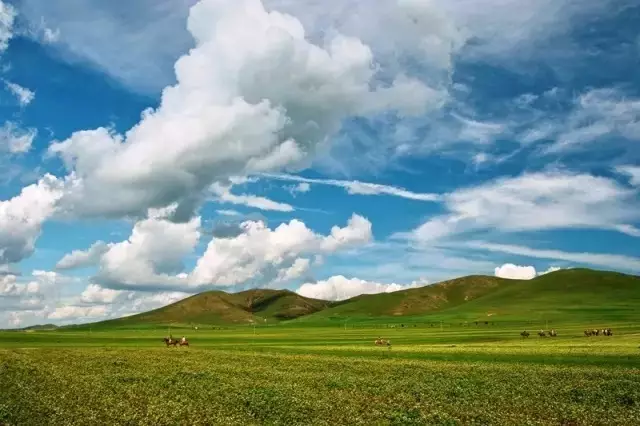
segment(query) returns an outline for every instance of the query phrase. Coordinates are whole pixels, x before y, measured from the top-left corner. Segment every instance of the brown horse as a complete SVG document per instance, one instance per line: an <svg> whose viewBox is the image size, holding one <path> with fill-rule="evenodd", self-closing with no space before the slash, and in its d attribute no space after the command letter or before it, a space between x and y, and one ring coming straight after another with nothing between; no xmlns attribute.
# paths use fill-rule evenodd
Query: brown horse
<svg viewBox="0 0 640 426"><path fill-rule="evenodd" d="M176 347L178 345L179 341L175 339L174 340L171 336L169 337L164 337L163 340L168 348L170 346Z"/></svg>
<svg viewBox="0 0 640 426"><path fill-rule="evenodd" d="M182 337L182 339L180 339L179 344L181 346L189 346L189 342L187 341L186 337Z"/></svg>
<svg viewBox="0 0 640 426"><path fill-rule="evenodd" d="M384 346L386 345L389 349L391 348L391 344L390 340L382 339L383 338L379 338L375 340L375 345L378 346Z"/></svg>

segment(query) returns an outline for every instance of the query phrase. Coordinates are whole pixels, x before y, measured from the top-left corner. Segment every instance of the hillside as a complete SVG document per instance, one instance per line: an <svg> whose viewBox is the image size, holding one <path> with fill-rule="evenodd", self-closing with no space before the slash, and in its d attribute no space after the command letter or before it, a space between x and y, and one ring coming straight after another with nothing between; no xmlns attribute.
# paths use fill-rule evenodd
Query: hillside
<svg viewBox="0 0 640 426"><path fill-rule="evenodd" d="M123 318L96 323L91 326L118 327L169 325L231 325L271 323L294 320L294 323L321 323L351 319L357 321L469 321L549 321L569 319L583 321L640 321L640 277L618 273L585 269L569 269L546 274L531 280L511 280L488 276L467 276L423 287L388 293L358 296L344 301L332 302L306 298L287 290L256 289L231 294L220 291L210 291L195 295L159 309Z"/></svg>
<svg viewBox="0 0 640 426"><path fill-rule="evenodd" d="M420 288L386 294L364 295L338 303L333 307L299 319L308 322L346 318L365 320L369 318L387 318L400 317L404 320L415 319L428 315L431 320L461 321L534 320L574 319L582 321L615 320L640 320L640 277L618 273L583 269L568 269L543 275L531 280L510 280L486 276L468 276Z"/></svg>
<svg viewBox="0 0 640 426"><path fill-rule="evenodd" d="M329 302L302 297L296 293L286 290L255 289L231 294L220 291L211 291L198 294L161 308L147 312L126 317L93 324L95 326L116 327L141 324L160 325L174 324L179 325L196 324L244 324L270 322L288 320L313 313L326 308Z"/></svg>

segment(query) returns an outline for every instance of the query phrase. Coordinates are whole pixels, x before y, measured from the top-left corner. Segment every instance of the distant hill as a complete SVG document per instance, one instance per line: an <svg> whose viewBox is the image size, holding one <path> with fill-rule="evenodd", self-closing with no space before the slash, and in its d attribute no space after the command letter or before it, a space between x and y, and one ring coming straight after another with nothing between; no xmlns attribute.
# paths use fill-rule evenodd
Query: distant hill
<svg viewBox="0 0 640 426"><path fill-rule="evenodd" d="M270 322L290 320L325 309L329 306L330 302L303 297L289 290L254 289L236 293L228 293L220 291L211 291L198 294L161 308L143 313L93 324L95 326L126 326L136 324L174 324L179 325L196 324L245 324Z"/></svg>
<svg viewBox="0 0 640 426"><path fill-rule="evenodd" d="M322 323L352 319L356 321L466 321L535 320L620 321L640 321L640 277L618 273L585 269L569 269L549 273L531 280L511 280L488 276L468 276L418 288L389 293L358 296L344 301L334 302L306 298L287 290L256 289L231 294L220 291L210 291L195 295L159 309L127 317L92 324L92 326L117 327L168 325L225 325L291 321L303 323Z"/></svg>
<svg viewBox="0 0 640 426"><path fill-rule="evenodd" d="M468 276L424 287L391 293L359 296L336 304L330 308L300 319L300 321L317 321L350 317L363 319L386 317L397 317L408 318L428 315L434 320L463 321L528 320L561 320L570 319L583 321L598 320L640 320L640 277L618 273L577 268L557 271L528 280L512 280L486 276Z"/></svg>
<svg viewBox="0 0 640 426"><path fill-rule="evenodd" d="M54 330L60 327L54 324L38 324L36 325L30 326L19 329L25 331L32 330Z"/></svg>

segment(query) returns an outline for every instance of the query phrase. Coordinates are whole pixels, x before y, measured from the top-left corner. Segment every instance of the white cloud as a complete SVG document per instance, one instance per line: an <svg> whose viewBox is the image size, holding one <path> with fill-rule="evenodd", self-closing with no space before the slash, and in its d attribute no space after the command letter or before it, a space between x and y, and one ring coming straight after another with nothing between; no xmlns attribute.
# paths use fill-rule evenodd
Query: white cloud
<svg viewBox="0 0 640 426"><path fill-rule="evenodd" d="M220 210L216 210L217 213L221 215L230 216L241 216L241 213L237 211L233 210L227 210L224 209Z"/></svg>
<svg viewBox="0 0 640 426"><path fill-rule="evenodd" d="M415 99L395 98L398 102L389 102L392 87L375 87L376 62L370 48L357 39L337 34L328 38L322 47L309 42L301 23L291 16L265 11L259 0L242 0L231 2L204 0L191 9L187 26L197 46L175 63L177 85L165 88L158 109L145 111L140 122L122 136L104 128L76 132L67 140L52 144L49 152L61 156L68 169L76 173L81 182L61 202L68 208L83 216L143 216L149 207L160 207L177 202L185 216L193 212L203 192L213 183L234 175L301 167L329 142L329 136L336 133L346 117L373 112L370 107L383 99L384 108L412 113L416 111ZM407 82L399 73L389 77L401 86ZM440 99L421 99L423 110ZM281 79L282 74L296 77Z"/></svg>
<svg viewBox="0 0 640 426"><path fill-rule="evenodd" d="M365 294L388 293L417 287L425 284L416 282L409 285L402 285L393 283L387 284L363 280L356 278L347 278L341 275L337 275L315 283L304 283L296 292L305 297L326 300L336 301L345 300L360 295Z"/></svg>
<svg viewBox="0 0 640 426"><path fill-rule="evenodd" d="M355 181L328 179L318 179L306 178L298 176L285 174L262 174L263 177L279 180L297 182L309 184L316 184L333 186L343 188L350 194L355 195L389 195L419 201L437 201L441 198L438 194L422 193L417 193L409 191L405 189L387 185Z"/></svg>
<svg viewBox="0 0 640 426"><path fill-rule="evenodd" d="M301 221L294 219L271 230L261 221L245 221L241 226L244 232L234 238L218 238L211 241L202 257L198 261L190 277L192 283L222 286L230 286L246 282L251 279L258 279L272 273L277 276L279 269L289 269L294 266L301 270L304 260L299 260L292 267L290 262L302 255L325 254L367 243L372 239L371 223L363 217L353 214L346 227L341 228L334 226L328 236L317 235Z"/></svg>
<svg viewBox="0 0 640 426"><path fill-rule="evenodd" d="M290 186L285 188L294 196L300 193L306 193L310 191L311 189L311 185L307 182L301 182L296 185Z"/></svg>
<svg viewBox="0 0 640 426"><path fill-rule="evenodd" d="M92 304L109 304L114 302L120 295L124 293L123 291L114 290L102 287L96 284L89 284L80 296L81 303Z"/></svg>
<svg viewBox="0 0 640 426"><path fill-rule="evenodd" d="M547 270L538 273L539 276L554 272L561 270L562 268L554 266L550 266Z"/></svg>
<svg viewBox="0 0 640 426"><path fill-rule="evenodd" d="M216 182L210 187L211 191L214 195L213 200L220 203L228 203L238 205L244 205L262 210L266 210L286 212L290 212L295 209L289 204L277 202L261 196L242 194L241 196L230 193L231 187Z"/></svg>
<svg viewBox="0 0 640 426"><path fill-rule="evenodd" d="M31 148L34 140L37 135L37 129L32 129L22 130L14 123L8 120L0 129L0 153L4 151L13 154L19 154L28 152Z"/></svg>
<svg viewBox="0 0 640 426"><path fill-rule="evenodd" d="M33 281L26 283L19 283L16 275L4 275L0 277L0 297L13 296L11 297L20 296L31 295L40 293L40 286L37 281Z"/></svg>
<svg viewBox="0 0 640 426"><path fill-rule="evenodd" d="M80 250L75 250L63 257L56 265L56 269L61 270L79 268L94 265L98 263L102 255L108 251L111 245L107 244L102 241L96 241L89 249L84 251Z"/></svg>
<svg viewBox="0 0 640 426"><path fill-rule="evenodd" d="M630 177L630 183L635 186L640 187L640 166L620 166L615 168L616 172Z"/></svg>
<svg viewBox="0 0 640 426"><path fill-rule="evenodd" d="M629 224L640 219L640 206L635 192L623 187L613 180L584 174L573 174L554 172L528 173L514 178L503 178L475 187L457 190L445 196L444 202L449 214L434 217L413 231L412 237L420 241L432 241L471 231L494 229L507 232L571 228L588 228L613 230L635 236L639 230Z"/></svg>
<svg viewBox="0 0 640 426"><path fill-rule="evenodd" d="M57 42L60 38L60 30L58 29L53 29L45 27L42 32L42 36L45 42L49 44Z"/></svg>
<svg viewBox="0 0 640 426"><path fill-rule="evenodd" d="M278 282L286 282L298 278L302 276L309 271L310 265L310 260L305 258L297 258L290 267L285 269L281 269L278 273L278 275L275 281Z"/></svg>
<svg viewBox="0 0 640 426"><path fill-rule="evenodd" d="M537 249L523 246L502 244L497 244L481 241L470 241L462 246L471 249L494 252L498 252L534 258L561 260L573 262L580 264L592 265L609 269L612 268L636 272L640 271L640 258L629 256L621 255L581 252L566 252L558 250L548 249Z"/></svg>
<svg viewBox="0 0 640 426"><path fill-rule="evenodd" d="M72 319L76 320L81 319L90 319L102 317L107 314L107 307L103 305L91 306L76 306L69 305L65 306L59 307L47 315L47 319L60 320L65 320Z"/></svg>
<svg viewBox="0 0 640 426"><path fill-rule="evenodd" d="M111 244L105 252L101 254L99 262L99 270L96 280L101 284L106 286L128 288L147 287L151 289L155 287L177 287L186 285L186 274L181 273L183 266L182 261L184 256L192 252L200 239L200 218L195 218L185 223L174 223L162 218L153 217L136 223L128 240L118 243Z"/></svg>
<svg viewBox="0 0 640 426"><path fill-rule="evenodd" d="M30 104L35 98L35 92L30 90L15 83L10 82L5 80L5 84L9 91L15 96L19 103L22 108Z"/></svg>
<svg viewBox="0 0 640 426"><path fill-rule="evenodd" d="M30 255L34 249L36 240L40 233L42 224L54 213L55 204L62 195L64 183L51 175L46 175L36 183L23 188L20 194L8 200L0 201L0 264L15 263Z"/></svg>
<svg viewBox="0 0 640 426"><path fill-rule="evenodd" d="M553 137L556 141L546 149L545 153L556 153L588 149L595 142L605 142L610 146L619 143L614 139L619 138L624 141L621 147L625 148L628 141L640 141L640 98L630 98L619 90L607 88L600 88L591 90L578 96L574 103L573 110L567 117L563 117L561 121L542 122L538 127L529 131L529 139L535 134L545 138Z"/></svg>
<svg viewBox="0 0 640 426"><path fill-rule="evenodd" d="M495 276L497 277L509 279L528 280L536 277L537 275L535 268L532 266L520 266L508 263L495 268Z"/></svg>
<svg viewBox="0 0 640 426"><path fill-rule="evenodd" d="M0 53L4 52L7 49L9 41L13 35L13 26L15 18L17 14L13 6L2 1L0 1Z"/></svg>

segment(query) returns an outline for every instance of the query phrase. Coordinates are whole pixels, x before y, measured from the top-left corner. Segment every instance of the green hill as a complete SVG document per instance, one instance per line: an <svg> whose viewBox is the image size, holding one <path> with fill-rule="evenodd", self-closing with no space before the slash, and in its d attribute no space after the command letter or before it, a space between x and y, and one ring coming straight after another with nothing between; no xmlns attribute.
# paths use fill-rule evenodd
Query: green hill
<svg viewBox="0 0 640 426"><path fill-rule="evenodd" d="M145 324L151 325L224 324L245 324L270 322L288 320L313 313L326 308L330 302L306 298L288 290L253 289L237 293L228 293L220 291L211 291L202 293L189 297L167 306L147 312L126 317L92 324L92 326L117 327Z"/></svg>
<svg viewBox="0 0 640 426"><path fill-rule="evenodd" d="M341 302L331 302L307 298L287 290L256 289L231 294L220 291L210 291L195 295L159 309L123 318L95 323L90 326L117 327L174 325L232 325L286 322L317 324L344 320L363 321L408 322L440 321L455 322L490 321L578 321L582 322L615 321L640 321L640 277L618 273L585 269L569 269L546 274L531 280L511 280L488 276L467 276L423 287L394 292L359 296Z"/></svg>
<svg viewBox="0 0 640 426"><path fill-rule="evenodd" d="M487 276L468 276L424 287L385 294L364 295L334 304L333 307L299 319L308 322L351 318L360 320L384 318L388 320L400 317L403 321L422 320L429 315L429 320L464 321L489 321L512 320L518 321L563 320L597 321L602 320L631 321L640 320L640 277L618 273L583 269L568 269L546 274L530 280L510 280Z"/></svg>

